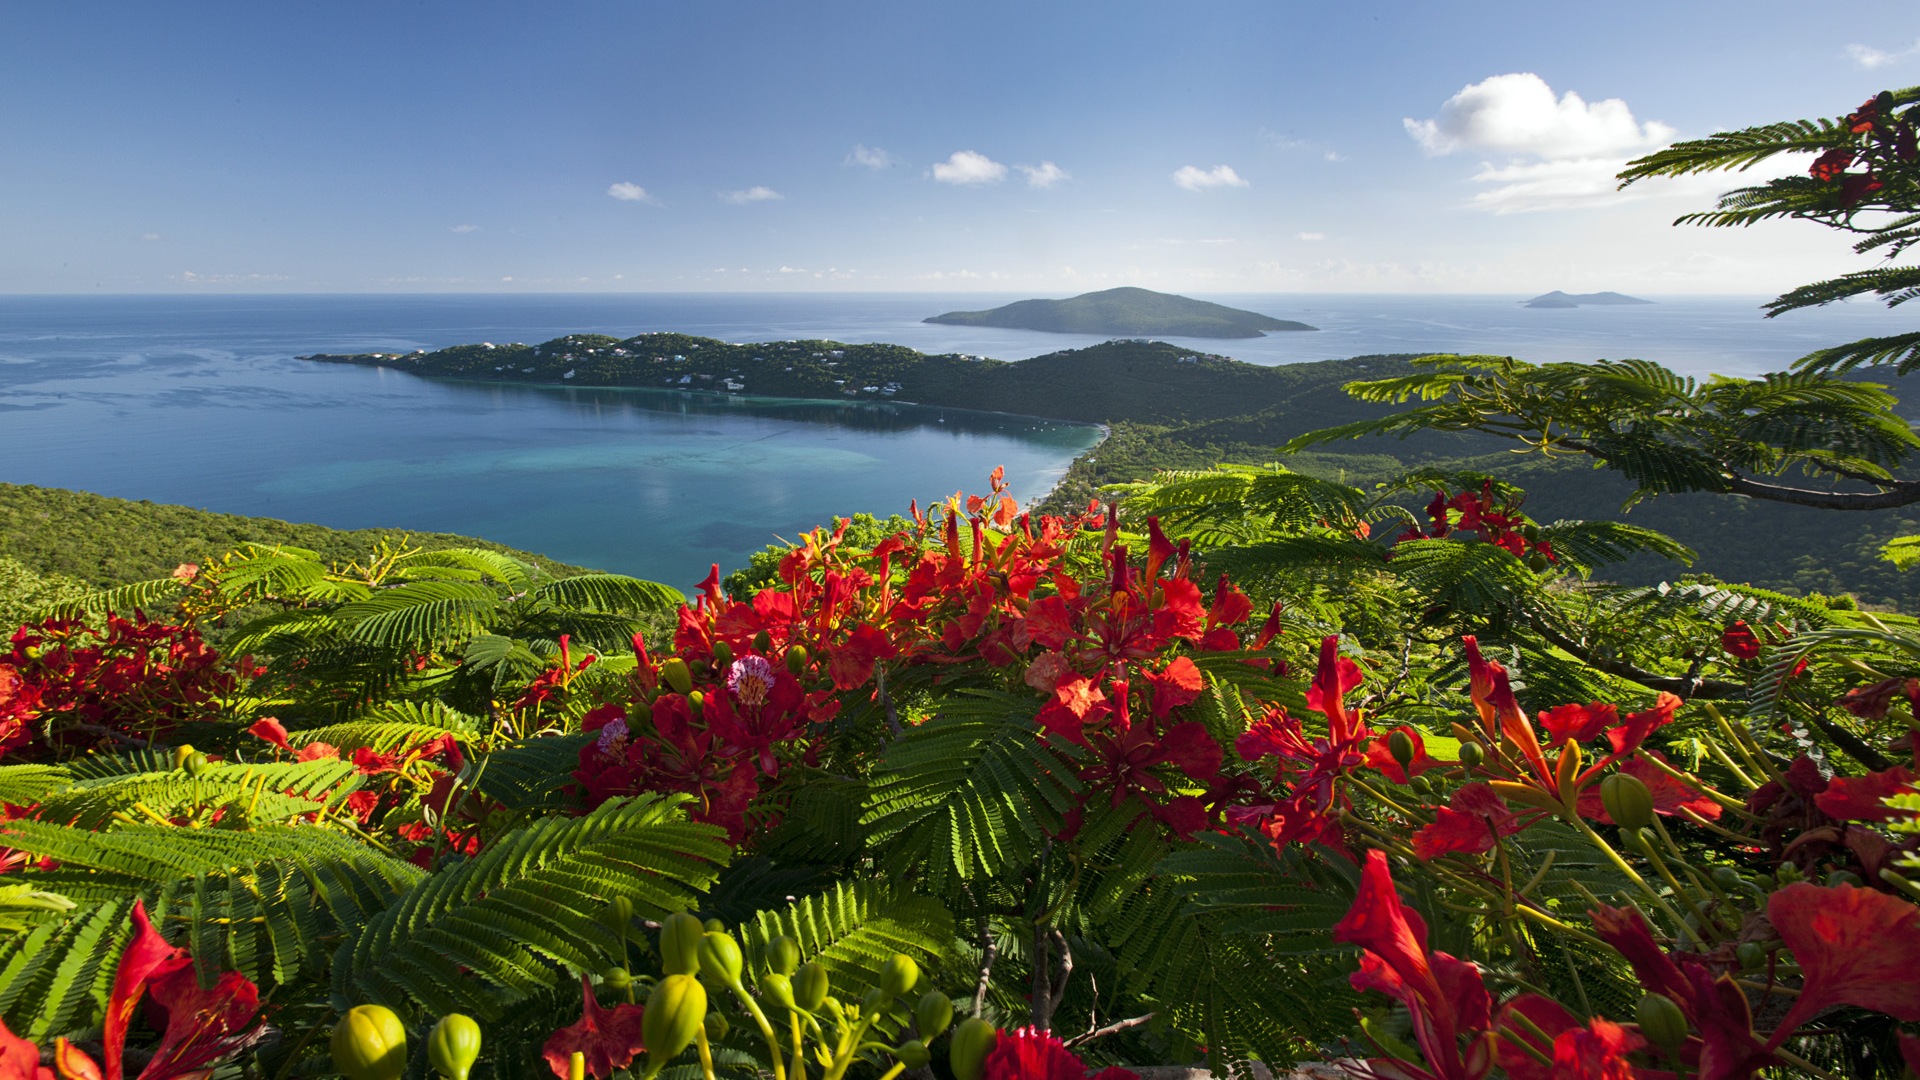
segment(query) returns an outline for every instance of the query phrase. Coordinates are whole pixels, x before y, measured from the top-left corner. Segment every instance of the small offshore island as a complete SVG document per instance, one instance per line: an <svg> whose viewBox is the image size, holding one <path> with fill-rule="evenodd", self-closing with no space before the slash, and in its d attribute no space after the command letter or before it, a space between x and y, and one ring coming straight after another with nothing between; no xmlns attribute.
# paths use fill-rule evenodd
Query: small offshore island
<svg viewBox="0 0 1920 1080"><path fill-rule="evenodd" d="M1610 291L1584 294L1568 294L1558 289L1523 302L1522 307L1541 309L1563 309L1585 306L1647 305L1655 302Z"/></svg>
<svg viewBox="0 0 1920 1080"><path fill-rule="evenodd" d="M1317 331L1317 327L1200 300L1133 287L1122 287L1059 300L1027 299L985 311L957 311L926 318L925 323L1034 330L1045 332L1137 337L1255 338L1271 331Z"/></svg>

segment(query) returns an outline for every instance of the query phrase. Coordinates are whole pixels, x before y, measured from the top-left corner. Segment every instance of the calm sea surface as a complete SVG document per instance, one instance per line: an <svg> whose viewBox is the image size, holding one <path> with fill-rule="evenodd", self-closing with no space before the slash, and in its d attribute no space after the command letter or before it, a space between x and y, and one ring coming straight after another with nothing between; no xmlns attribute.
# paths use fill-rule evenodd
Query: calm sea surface
<svg viewBox="0 0 1920 1080"><path fill-rule="evenodd" d="M536 343L569 332L681 331L738 342L817 337L1018 359L1099 342L1100 338L921 324L931 313L998 306L1014 297L986 295L709 295L0 297L0 479L344 527L387 526L475 534L573 562L690 586L712 561L731 567L771 540L852 511L891 512L959 490L980 491L991 468L1003 464L1023 499L1042 495L1098 432L1087 426L891 403L879 405L704 397L666 391L522 387L431 381L389 371L294 362L300 353L414 350L483 340ZM1245 341L1172 340L1255 363L1280 364L1384 352L1487 351L1538 361L1641 357L1695 374L1775 371L1816 347L1911 327L1900 315L1860 304L1761 320L1756 299L1666 298L1647 306L1530 310L1508 297L1222 296L1206 297L1323 328Z"/></svg>

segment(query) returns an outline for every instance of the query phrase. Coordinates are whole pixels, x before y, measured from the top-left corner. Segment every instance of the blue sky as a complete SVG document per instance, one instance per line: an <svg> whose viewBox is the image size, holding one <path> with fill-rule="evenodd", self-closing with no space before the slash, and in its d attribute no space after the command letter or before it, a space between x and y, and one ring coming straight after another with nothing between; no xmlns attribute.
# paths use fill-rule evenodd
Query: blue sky
<svg viewBox="0 0 1920 1080"><path fill-rule="evenodd" d="M1839 238L1795 222L1733 232L1670 228L1676 214L1707 205L1725 178L1612 190L1605 177L1632 154L1729 126L1843 112L1877 89L1920 83L1920 7L1909 2L1848 4L1844 18L1809 18L1805 4L1424 2L1330 4L1274 0L1027 2L383 3L10 4L0 14L0 292L292 291L300 292L809 290L1074 293L1123 284L1211 294L1302 291L1770 293L1860 264Z"/></svg>

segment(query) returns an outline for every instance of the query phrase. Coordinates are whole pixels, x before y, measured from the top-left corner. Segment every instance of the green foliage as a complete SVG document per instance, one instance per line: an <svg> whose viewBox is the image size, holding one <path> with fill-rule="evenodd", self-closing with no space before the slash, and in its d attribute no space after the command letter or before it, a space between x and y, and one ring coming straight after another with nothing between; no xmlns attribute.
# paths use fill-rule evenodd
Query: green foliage
<svg viewBox="0 0 1920 1080"><path fill-rule="evenodd" d="M478 857L428 877L371 920L364 932L342 945L334 963L333 983L336 1008L364 1000L399 1007L416 1005L433 1015L462 1010L486 1019L498 1018L516 1004L565 984L569 972L598 971L622 957L620 940L595 917L615 896L626 896L642 916L655 919L691 906L731 854L713 828L686 822L677 808L682 800L650 798L607 803L582 818L547 818L502 836Z"/></svg>
<svg viewBox="0 0 1920 1080"><path fill-rule="evenodd" d="M820 894L804 897L780 909L758 912L740 931L756 971L763 965L766 946L774 937L789 936L799 945L802 962L818 960L827 970L840 996L853 1001L866 988L878 984L882 967L895 952L909 955L922 965L938 969L950 951L954 936L954 919L939 900L876 881L838 882Z"/></svg>
<svg viewBox="0 0 1920 1080"><path fill-rule="evenodd" d="M1064 765L1061 752L1038 741L1031 718L1033 703L1007 695L978 692L949 700L940 714L913 728L885 749L861 819L879 864L893 874L913 877L933 891L943 891L955 882L994 874L1033 861L1047 835L1057 831L1079 785Z"/></svg>
<svg viewBox="0 0 1920 1080"><path fill-rule="evenodd" d="M78 600L92 590L83 582L66 574L37 572L15 558L0 555L0 626L13 627L37 618L54 609Z"/></svg>

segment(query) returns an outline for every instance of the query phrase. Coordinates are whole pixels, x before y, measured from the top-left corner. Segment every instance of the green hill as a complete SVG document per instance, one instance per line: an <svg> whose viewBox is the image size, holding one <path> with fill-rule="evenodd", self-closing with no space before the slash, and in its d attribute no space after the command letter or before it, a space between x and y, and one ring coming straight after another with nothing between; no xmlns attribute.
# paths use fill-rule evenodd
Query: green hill
<svg viewBox="0 0 1920 1080"><path fill-rule="evenodd" d="M1141 337L1251 338L1272 331L1310 331L1317 327L1194 299L1132 287L1124 287L1058 300L1024 300L986 311L951 312L925 319L926 323L995 327L1065 333Z"/></svg>
<svg viewBox="0 0 1920 1080"><path fill-rule="evenodd" d="M9 557L37 574L74 579L95 588L166 576L183 562L201 562L250 542L292 545L317 551L330 563L362 558L381 541L405 539L416 546L428 549L478 547L514 555L558 576L582 573L582 569L484 540L447 533L426 533L387 529L337 530L317 525L211 512L183 506L117 499L85 492L0 483L0 557Z"/></svg>

